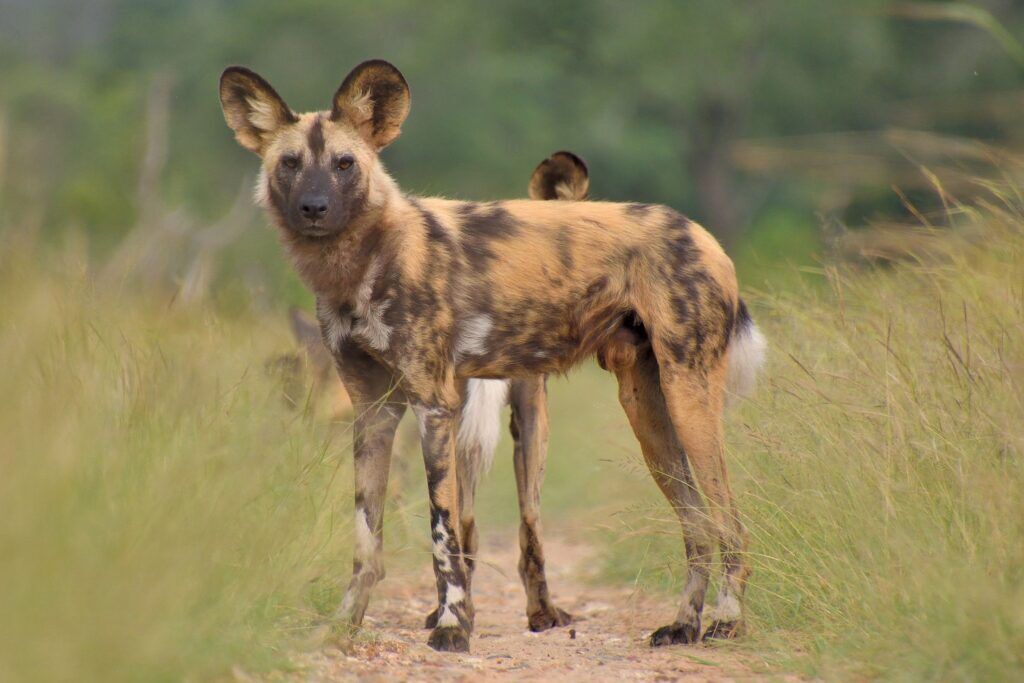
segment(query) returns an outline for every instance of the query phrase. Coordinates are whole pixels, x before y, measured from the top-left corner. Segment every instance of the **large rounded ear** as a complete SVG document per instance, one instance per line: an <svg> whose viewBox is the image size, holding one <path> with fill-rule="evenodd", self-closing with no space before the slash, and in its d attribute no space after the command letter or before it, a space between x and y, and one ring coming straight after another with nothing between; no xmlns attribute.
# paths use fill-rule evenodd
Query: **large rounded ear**
<svg viewBox="0 0 1024 683"><path fill-rule="evenodd" d="M533 172L529 185L529 195L531 199L546 200L574 200L581 201L587 199L589 187L589 174L585 162L577 155L568 151L559 151L542 161Z"/></svg>
<svg viewBox="0 0 1024 683"><path fill-rule="evenodd" d="M410 109L411 98L408 85L398 69L384 60L370 60L357 65L346 77L334 96L331 117L335 121L345 118L357 128L366 140L379 150L387 146L399 136L401 127Z"/></svg>
<svg viewBox="0 0 1024 683"><path fill-rule="evenodd" d="M266 80L247 68L239 66L230 66L221 74L219 91L222 109L227 124L235 133L235 137L242 146L260 155L274 133L283 126L297 122L298 118Z"/></svg>

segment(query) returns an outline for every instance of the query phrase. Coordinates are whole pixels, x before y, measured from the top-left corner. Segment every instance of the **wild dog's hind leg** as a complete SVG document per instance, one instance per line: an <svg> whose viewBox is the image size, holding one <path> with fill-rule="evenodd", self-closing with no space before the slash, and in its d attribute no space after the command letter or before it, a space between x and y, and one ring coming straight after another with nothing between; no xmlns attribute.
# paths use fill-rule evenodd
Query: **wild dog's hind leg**
<svg viewBox="0 0 1024 683"><path fill-rule="evenodd" d="M685 455L668 413L660 385L659 367L648 345L637 350L635 362L625 365L609 364L616 375L619 385L619 399L638 439L647 465L655 481L680 519L688 565L688 573L679 610L674 623L656 630L649 639L652 646L696 642L700 635L700 622L713 556L713 549L709 541L709 524L702 498L695 488Z"/></svg>
<svg viewBox="0 0 1024 683"><path fill-rule="evenodd" d="M718 542L725 573L714 614L714 620L704 637L734 637L742 628L741 602L749 570L745 556L747 537L739 516L730 486L725 462L722 418L726 376L726 357L722 357L704 367L693 367L672 359L670 353L658 354L661 385L673 426L686 453L695 478L708 504L713 531Z"/></svg>
<svg viewBox="0 0 1024 683"><path fill-rule="evenodd" d="M382 559L383 516L390 462L395 432L405 410L404 398L394 390L392 375L368 356L354 348L341 348L335 356L339 372L352 398L355 411L353 430L354 448L355 501L353 571L351 580L338 612L339 618L354 626L361 624L373 588L385 575Z"/></svg>
<svg viewBox="0 0 1024 683"><path fill-rule="evenodd" d="M571 623L571 615L552 604L545 575L544 555L541 541L540 496L547 453L549 426L547 409L546 380L543 376L512 381L510 388L510 402L512 410L510 429L514 440L514 463L521 519L519 535L521 553L518 570L526 592L528 624L531 631L541 631Z"/></svg>
<svg viewBox="0 0 1024 683"><path fill-rule="evenodd" d="M459 410L458 393L451 379L448 384L438 388L433 395L415 397L410 402L419 422L429 491L430 518L433 547L433 561L438 594L438 618L427 644L439 651L469 652L471 600L462 553L459 498L455 443Z"/></svg>

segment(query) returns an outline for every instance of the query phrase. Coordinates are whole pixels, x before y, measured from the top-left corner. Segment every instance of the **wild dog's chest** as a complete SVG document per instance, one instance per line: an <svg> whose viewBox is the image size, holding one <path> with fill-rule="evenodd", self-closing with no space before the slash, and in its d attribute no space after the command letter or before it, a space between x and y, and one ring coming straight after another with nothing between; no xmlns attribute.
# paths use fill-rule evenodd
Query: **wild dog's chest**
<svg viewBox="0 0 1024 683"><path fill-rule="evenodd" d="M335 353L343 343L356 342L368 351L384 354L390 350L395 326L388 314L395 302L395 295L385 287L380 264L374 260L370 265L356 288L347 297L326 293L317 295L317 313L325 345Z"/></svg>

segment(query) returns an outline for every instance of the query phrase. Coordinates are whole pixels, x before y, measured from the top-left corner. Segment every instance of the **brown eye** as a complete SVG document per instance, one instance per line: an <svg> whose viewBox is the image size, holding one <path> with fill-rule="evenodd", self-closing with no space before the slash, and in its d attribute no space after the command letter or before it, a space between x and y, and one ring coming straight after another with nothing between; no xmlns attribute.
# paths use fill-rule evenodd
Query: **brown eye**
<svg viewBox="0 0 1024 683"><path fill-rule="evenodd" d="M299 160L298 157L289 155L282 158L281 162L284 167L290 170L294 170L298 168L299 164Z"/></svg>
<svg viewBox="0 0 1024 683"><path fill-rule="evenodd" d="M351 156L344 156L339 159L337 163L337 168L342 171L347 170L353 166L355 159Z"/></svg>

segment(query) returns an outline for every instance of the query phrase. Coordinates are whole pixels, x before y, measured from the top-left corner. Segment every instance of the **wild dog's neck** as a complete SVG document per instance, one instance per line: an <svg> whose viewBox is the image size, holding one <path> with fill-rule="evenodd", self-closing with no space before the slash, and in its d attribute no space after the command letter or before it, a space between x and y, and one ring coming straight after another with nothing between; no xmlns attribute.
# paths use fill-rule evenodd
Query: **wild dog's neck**
<svg viewBox="0 0 1024 683"><path fill-rule="evenodd" d="M346 301L354 295L367 270L374 261L380 259L388 249L389 218L393 211L393 204L403 201L396 184L380 167L369 187L364 213L347 226L338 237L324 239L309 239L287 230L281 230L281 240L299 276L317 297L336 302Z"/></svg>

